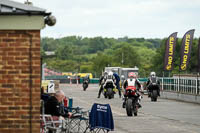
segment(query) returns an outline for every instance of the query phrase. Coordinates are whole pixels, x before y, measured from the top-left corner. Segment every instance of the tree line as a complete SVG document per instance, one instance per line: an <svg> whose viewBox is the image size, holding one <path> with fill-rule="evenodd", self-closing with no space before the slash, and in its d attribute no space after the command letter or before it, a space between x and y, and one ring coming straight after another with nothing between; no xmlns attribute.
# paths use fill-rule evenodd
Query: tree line
<svg viewBox="0 0 200 133"><path fill-rule="evenodd" d="M162 39L156 39L134 38L130 38L126 37L120 38L111 38L95 37L91 38L76 36L70 36L57 39L45 37L41 41L41 54L43 59L43 63L46 62L48 67L58 70L62 72L89 72L98 77L101 75L103 69L108 66L127 67L133 67L137 66L139 69L139 73L140 77L147 77L151 71L155 71L160 77L163 73L163 69L165 46L166 38ZM197 68L197 44L198 40L194 38L192 51L191 56L191 61L187 72L195 72L195 68ZM174 69L171 73L178 73L178 66L180 63L180 55L181 39L178 39L176 46L176 52L175 56ZM55 51L55 56L49 56L45 55L45 51Z"/></svg>

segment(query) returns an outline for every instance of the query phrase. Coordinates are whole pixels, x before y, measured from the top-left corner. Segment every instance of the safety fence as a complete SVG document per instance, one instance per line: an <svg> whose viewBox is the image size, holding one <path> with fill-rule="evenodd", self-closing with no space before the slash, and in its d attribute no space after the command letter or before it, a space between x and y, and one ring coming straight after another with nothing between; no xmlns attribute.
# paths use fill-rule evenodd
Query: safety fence
<svg viewBox="0 0 200 133"><path fill-rule="evenodd" d="M160 80L161 86L164 91L168 91L182 93L187 94L200 95L200 77L198 78L174 78L168 77L170 78L163 77L165 78L160 78Z"/></svg>
<svg viewBox="0 0 200 133"><path fill-rule="evenodd" d="M64 75L60 76L45 76L45 80L59 80L61 84L62 83L65 83L70 84L70 83L74 84L81 83L79 84L83 83L83 78L73 77L68 76ZM94 84L98 84L99 82L99 78L92 78L91 80L90 78L90 83ZM147 80L147 78L139 78L139 81L142 82L146 82Z"/></svg>
<svg viewBox="0 0 200 133"><path fill-rule="evenodd" d="M45 76L45 80L58 80L61 82L59 83L64 83L68 84L73 83L71 84L83 83L83 78L73 77L68 76L64 75L60 76ZM97 78L92 78L91 80L90 78L90 83L95 84L99 83L99 79Z"/></svg>

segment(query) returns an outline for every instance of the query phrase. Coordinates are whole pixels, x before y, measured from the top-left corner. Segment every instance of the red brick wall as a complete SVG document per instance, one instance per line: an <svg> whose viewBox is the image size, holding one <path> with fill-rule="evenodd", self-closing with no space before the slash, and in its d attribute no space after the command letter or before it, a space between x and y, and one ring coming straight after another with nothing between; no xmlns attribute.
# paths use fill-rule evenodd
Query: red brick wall
<svg viewBox="0 0 200 133"><path fill-rule="evenodd" d="M30 129L32 128L32 133L39 133L40 131L39 114L40 116L40 55L40 30L28 31L30 30L24 31L16 31L12 30L8 31L4 31L0 30L0 133L30 133ZM32 111L30 108L32 103ZM32 98L29 97L31 93ZM32 119L30 116L32 113Z"/></svg>

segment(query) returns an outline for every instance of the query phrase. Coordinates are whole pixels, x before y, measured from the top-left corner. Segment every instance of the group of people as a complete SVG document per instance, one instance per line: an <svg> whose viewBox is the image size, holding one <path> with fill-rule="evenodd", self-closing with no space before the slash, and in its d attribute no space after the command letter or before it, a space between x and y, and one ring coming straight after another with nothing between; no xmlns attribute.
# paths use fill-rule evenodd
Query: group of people
<svg viewBox="0 0 200 133"><path fill-rule="evenodd" d="M120 83L120 78L118 74L117 73L113 73L112 71L108 72L104 72L104 73L100 78L99 82L100 88L98 93L98 97L96 98L100 98L101 92L103 91L104 87L108 81L109 81L113 82L114 86L118 89L119 95L120 99L121 98L121 94Z"/></svg>
<svg viewBox="0 0 200 133"><path fill-rule="evenodd" d="M126 98L125 89L129 86L135 86L138 93L138 106L141 107L140 100L141 102L142 94L143 90L141 88L141 84L139 80L137 79L137 75L133 72L128 73L128 78L126 79L123 78L125 77L122 77L124 81L121 82L122 84L122 89L121 88L120 89L120 78L118 74L111 71L109 72L104 72L104 73L100 78L99 82L100 88L98 93L98 97L96 98L100 98L100 96L103 90L106 83L111 80L115 85L118 90L119 95L120 99L122 95L122 90L123 88L124 91L123 96L124 96L123 109L125 106L125 100ZM158 96L160 96L160 87L159 89L160 83L157 77L155 72L151 72L146 85L147 87L146 86L148 93L149 98L153 87L155 87L155 84L158 88Z"/></svg>
<svg viewBox="0 0 200 133"><path fill-rule="evenodd" d="M104 72L104 73L100 78L99 82L100 88L98 93L98 97L96 98L100 98L101 92L103 91L105 84L106 86L107 81L112 81L116 88L117 88L119 95L120 99L122 95L121 92L122 94L122 89L120 87L120 78L118 74L117 73L113 73L112 71L109 72ZM135 85L133 86L137 85L137 88L138 92L141 91L141 85L138 79L137 78L135 73L131 73L128 75L128 79L126 79L125 82L124 80L122 84L123 84L122 86L125 90L128 86L133 85ZM123 93L124 95L122 96L126 97L125 93ZM138 101L139 107L141 107L141 105L139 103ZM124 101L123 105L124 107L125 99ZM132 80L133 79L135 80Z"/></svg>
<svg viewBox="0 0 200 133"><path fill-rule="evenodd" d="M64 109L63 103L62 102L65 97L64 92L61 90L59 90L55 92L54 96L50 96L45 102L45 114L51 114L52 116L56 116L62 118L60 119L64 119L64 117L72 117L72 113L71 113ZM103 90L105 85L108 80L112 80L112 81L115 85L115 86L118 90L119 95L120 99L122 95L121 93L120 82L120 78L118 74L111 71L109 72L103 72L105 73L101 76L100 81L99 83L100 87L98 94L98 98L100 98L101 93ZM140 101L142 97L141 92L142 92L141 88L141 84L139 80L138 81L136 73L130 72L127 79L123 81L122 86L123 89L125 89L129 86L136 86L138 93L138 104L141 108ZM152 89L155 85L156 84L159 88L160 84L155 72L151 72L147 82L148 95L150 96ZM123 94L124 100L123 104L123 108L125 105L126 94L124 92ZM89 76L88 76L83 80L88 80L89 82ZM160 96L160 89L158 88L158 96Z"/></svg>

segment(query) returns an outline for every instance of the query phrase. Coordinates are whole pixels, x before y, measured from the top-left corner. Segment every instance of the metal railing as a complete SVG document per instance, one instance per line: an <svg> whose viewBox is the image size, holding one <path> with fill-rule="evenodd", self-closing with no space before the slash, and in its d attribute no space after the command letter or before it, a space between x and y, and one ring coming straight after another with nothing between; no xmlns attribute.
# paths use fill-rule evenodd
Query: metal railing
<svg viewBox="0 0 200 133"><path fill-rule="evenodd" d="M194 78L190 79L192 78L174 78L168 77L170 78L165 77L163 78L159 78L160 80L161 85L162 89L162 90L167 91L171 91L180 93L191 94L196 95L200 95L200 78L199 76L198 80Z"/></svg>

